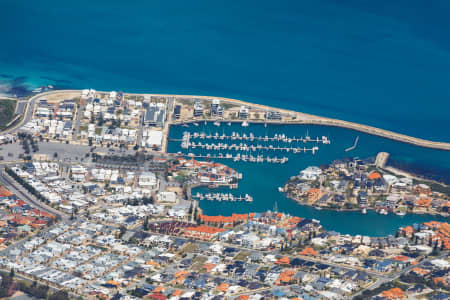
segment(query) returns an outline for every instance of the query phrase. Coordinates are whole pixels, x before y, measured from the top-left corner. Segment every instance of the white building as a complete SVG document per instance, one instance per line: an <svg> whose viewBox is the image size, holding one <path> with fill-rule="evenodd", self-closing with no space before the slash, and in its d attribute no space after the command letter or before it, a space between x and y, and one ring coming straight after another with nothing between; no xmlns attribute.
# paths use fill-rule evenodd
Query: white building
<svg viewBox="0 0 450 300"><path fill-rule="evenodd" d="M149 148L158 148L158 149L162 147L162 141L163 135L162 131L152 130L146 132L146 134L147 138L144 145L142 146L145 146Z"/></svg>
<svg viewBox="0 0 450 300"><path fill-rule="evenodd" d="M139 181L138 183L139 187L143 187L155 189L158 185L158 180L155 174L150 172L142 172L139 176Z"/></svg>
<svg viewBox="0 0 450 300"><path fill-rule="evenodd" d="M300 175L301 179L308 180L317 180L320 175L322 174L322 170L319 168L315 166L311 166L300 172L299 177Z"/></svg>
<svg viewBox="0 0 450 300"><path fill-rule="evenodd" d="M171 192L167 191L165 192L160 192L157 197L158 197L158 202L161 203L161 202L166 203L175 203L176 201L176 194L175 192Z"/></svg>

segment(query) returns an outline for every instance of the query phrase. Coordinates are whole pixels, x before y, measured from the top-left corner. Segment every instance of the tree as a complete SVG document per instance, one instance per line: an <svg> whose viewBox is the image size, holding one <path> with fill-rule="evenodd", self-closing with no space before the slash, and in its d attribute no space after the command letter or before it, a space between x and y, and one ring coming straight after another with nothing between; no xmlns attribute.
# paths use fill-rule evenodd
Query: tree
<svg viewBox="0 0 450 300"><path fill-rule="evenodd" d="M198 207L195 207L194 212L194 220L197 220L198 215L197 208Z"/></svg>
<svg viewBox="0 0 450 300"><path fill-rule="evenodd" d="M147 215L144 220L144 225L143 223L144 230L148 230L148 226L149 220Z"/></svg>
<svg viewBox="0 0 450 300"><path fill-rule="evenodd" d="M50 295L48 299L51 300L69 300L70 298L67 292L65 291L58 291Z"/></svg>
<svg viewBox="0 0 450 300"><path fill-rule="evenodd" d="M431 255L434 256L436 256L440 255L440 251L438 247L438 244L437 241L434 245Z"/></svg>
<svg viewBox="0 0 450 300"><path fill-rule="evenodd" d="M119 229L119 238L122 238L124 234L125 234L127 230L125 226L121 225Z"/></svg>

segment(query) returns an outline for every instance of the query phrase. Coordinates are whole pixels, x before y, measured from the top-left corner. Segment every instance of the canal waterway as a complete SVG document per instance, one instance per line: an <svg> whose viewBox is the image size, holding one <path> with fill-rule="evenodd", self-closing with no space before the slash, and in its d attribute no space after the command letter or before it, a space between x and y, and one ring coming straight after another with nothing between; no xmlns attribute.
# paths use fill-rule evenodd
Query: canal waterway
<svg viewBox="0 0 450 300"><path fill-rule="evenodd" d="M273 136L277 134L284 134L289 137L303 137L308 133L311 138L326 136L331 140L331 144L299 143L299 146L309 148L316 145L320 148L314 155L310 152L296 154L276 151L253 152L249 150L246 154L255 156L259 154L281 157L285 156L289 158L288 162L284 164L241 162L236 162L230 159L215 159L215 161L223 163L238 170L244 176L239 182L239 189L231 190L224 188L216 189L212 192L230 192L236 195L250 194L253 198L253 202L220 202L204 200L199 203L205 214L212 215L230 215L234 213L261 212L273 209L276 202L279 211L306 218L314 218L320 220L325 229L351 234L360 234L374 236L383 236L394 233L396 229L402 226L433 220L446 221L450 219L441 216L410 214L403 216L398 216L394 214L381 215L369 210L365 216L359 212L346 212L327 210L320 210L299 204L278 191L278 187L282 186L292 176L297 175L300 171L309 166L318 166L329 163L336 159L347 157L354 157L365 158L375 157L378 152L385 151L391 154L388 164L417 172L450 184L450 152L423 148L351 130L334 127L311 125L276 125L252 124L245 128L238 123L234 123L229 126L224 122L218 127L210 123L199 123L198 127L191 124L188 128L180 126L172 126L170 132L170 139L181 139L185 131L209 134L229 135L233 132L248 136L250 132L257 136ZM172 153L178 152L199 154L238 153L228 150L183 149L180 141L169 141L168 151ZM246 141L236 140L210 140L195 139L195 143L226 143L230 144L251 143ZM358 144L354 150L348 152L344 151L353 145L357 136L359 136ZM197 188L193 192L207 193L209 188ZM297 143L291 144L294 148Z"/></svg>

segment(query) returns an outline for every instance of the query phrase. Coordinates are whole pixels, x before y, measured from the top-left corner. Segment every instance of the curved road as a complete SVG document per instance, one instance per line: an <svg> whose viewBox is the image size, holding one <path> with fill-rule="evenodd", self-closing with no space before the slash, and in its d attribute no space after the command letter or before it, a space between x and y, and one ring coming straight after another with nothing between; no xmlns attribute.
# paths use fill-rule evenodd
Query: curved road
<svg viewBox="0 0 450 300"><path fill-rule="evenodd" d="M22 125L30 121L32 117L33 111L34 106L37 99L41 98L48 95L59 94L70 92L77 92L77 90L58 90L54 91L50 91L38 94L35 95L28 99L28 101L26 109L23 117L22 120L12 127L7 129L4 131L0 132L0 134L11 134L17 132ZM17 100L19 99L15 99L13 100Z"/></svg>

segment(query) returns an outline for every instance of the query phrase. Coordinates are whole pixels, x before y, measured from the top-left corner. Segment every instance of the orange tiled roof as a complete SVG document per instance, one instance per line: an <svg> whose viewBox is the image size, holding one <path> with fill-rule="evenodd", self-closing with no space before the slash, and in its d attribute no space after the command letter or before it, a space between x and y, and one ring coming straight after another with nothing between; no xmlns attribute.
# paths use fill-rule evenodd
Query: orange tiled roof
<svg viewBox="0 0 450 300"><path fill-rule="evenodd" d="M296 272L292 270L287 270L283 272L282 272L279 277L279 282L282 283L289 283L294 278L292 278L295 274Z"/></svg>
<svg viewBox="0 0 450 300"><path fill-rule="evenodd" d="M312 189L308 190L308 194L313 194L320 193L321 190L317 188L310 188Z"/></svg>
<svg viewBox="0 0 450 300"><path fill-rule="evenodd" d="M421 198L416 201L416 206L426 207L430 206L430 205L432 201L432 199L430 198Z"/></svg>
<svg viewBox="0 0 450 300"><path fill-rule="evenodd" d="M392 300L395 299L401 299L405 297L404 291L399 288L392 288L392 289L384 291L381 294L382 297Z"/></svg>
<svg viewBox="0 0 450 300"><path fill-rule="evenodd" d="M114 286L118 286L121 285L117 282L113 280L109 280L108 282L107 280L107 284L114 285Z"/></svg>
<svg viewBox="0 0 450 300"><path fill-rule="evenodd" d="M243 221L253 217L254 214L232 214L232 216L220 216L222 215L215 216L199 215L200 220L204 221L204 222L221 224L226 223L232 223L236 221Z"/></svg>
<svg viewBox="0 0 450 300"><path fill-rule="evenodd" d="M405 227L401 230L407 234L412 234L414 232L414 228L411 226L407 226Z"/></svg>
<svg viewBox="0 0 450 300"><path fill-rule="evenodd" d="M317 255L317 251L316 251L312 248L310 247L305 248L303 251L300 252L301 255L311 256L315 256Z"/></svg>
<svg viewBox="0 0 450 300"><path fill-rule="evenodd" d="M177 272L174 276L176 278L181 276L185 276L189 275L189 272L181 270Z"/></svg>
<svg viewBox="0 0 450 300"><path fill-rule="evenodd" d="M425 275L429 273L431 271L426 270L422 268L416 267L417 268L413 268L412 271L416 273L421 275Z"/></svg>
<svg viewBox="0 0 450 300"><path fill-rule="evenodd" d="M151 265L157 267L161 266L158 264L160 263L158 263L154 261L146 261L146 265Z"/></svg>
<svg viewBox="0 0 450 300"><path fill-rule="evenodd" d="M380 173L376 172L371 172L368 176L369 179L372 180L380 179L381 177Z"/></svg>
<svg viewBox="0 0 450 300"><path fill-rule="evenodd" d="M165 291L166 289L166 288L162 286L160 286L156 287L153 291L155 293L160 293Z"/></svg>
<svg viewBox="0 0 450 300"><path fill-rule="evenodd" d="M399 261L405 261L409 260L409 257L403 255L399 255L399 256L394 257L394 260Z"/></svg>
<svg viewBox="0 0 450 300"><path fill-rule="evenodd" d="M8 197L14 195L11 192L4 187L2 187L4 186L0 187L0 197Z"/></svg>
<svg viewBox="0 0 450 300"><path fill-rule="evenodd" d="M204 265L203 263L202 269L206 269L205 270L207 273L211 271L216 265L212 263L205 263Z"/></svg>
<svg viewBox="0 0 450 300"><path fill-rule="evenodd" d="M434 285L435 283L436 285L440 283L443 283L445 281L443 277L437 277L433 278Z"/></svg>
<svg viewBox="0 0 450 300"><path fill-rule="evenodd" d="M173 292L172 295L173 296L178 296L178 297L183 295L184 293L184 291L182 290L177 290Z"/></svg>
<svg viewBox="0 0 450 300"><path fill-rule="evenodd" d="M290 261L289 257L285 256L281 258L274 263L279 264L289 264L290 262Z"/></svg>
<svg viewBox="0 0 450 300"><path fill-rule="evenodd" d="M225 283L223 283L216 287L217 290L224 292L229 288L229 284Z"/></svg>

